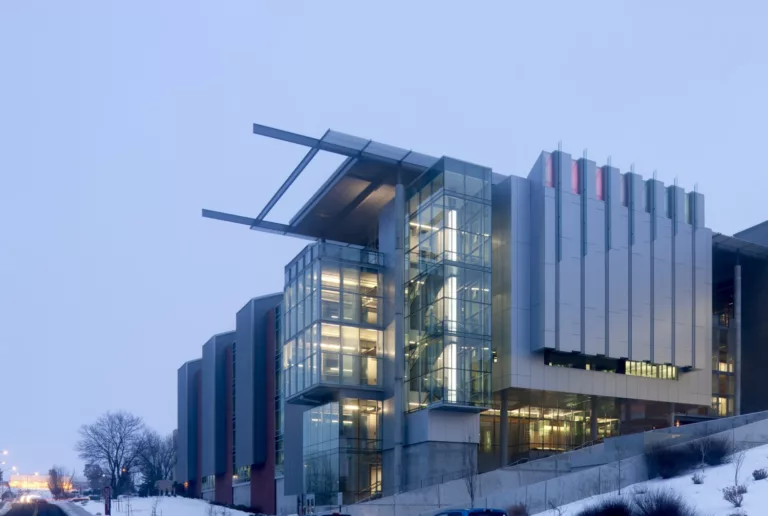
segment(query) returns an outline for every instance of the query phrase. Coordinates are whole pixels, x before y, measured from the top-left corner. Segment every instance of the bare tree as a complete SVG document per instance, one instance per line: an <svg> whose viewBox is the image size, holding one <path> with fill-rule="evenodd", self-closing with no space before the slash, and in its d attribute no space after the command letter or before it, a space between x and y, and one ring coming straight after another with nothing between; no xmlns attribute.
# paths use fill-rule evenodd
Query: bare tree
<svg viewBox="0 0 768 516"><path fill-rule="evenodd" d="M734 468L734 486L739 486L740 472L743 466L746 456L746 449L742 445L738 444L734 444L734 452L733 456L732 461Z"/></svg>
<svg viewBox="0 0 768 516"><path fill-rule="evenodd" d="M478 481L477 460L477 446L468 438L463 450L463 471L465 484L470 498L470 507L475 507L475 498Z"/></svg>
<svg viewBox="0 0 768 516"><path fill-rule="evenodd" d="M158 480L167 480L172 479L174 466L176 461L176 446L173 434L170 434L164 437L152 430L146 430L142 436L140 449L137 458L138 471L142 475L144 486L151 493L154 488L155 484Z"/></svg>
<svg viewBox="0 0 768 516"><path fill-rule="evenodd" d="M622 473L623 459L627 458L629 450L626 446L617 442L615 445L615 455L617 472L618 492L619 496L623 495L622 494Z"/></svg>
<svg viewBox="0 0 768 516"><path fill-rule="evenodd" d="M53 466L48 473L48 488L55 500L63 497L71 490L74 473L68 476L64 472L63 468L58 466Z"/></svg>
<svg viewBox="0 0 768 516"><path fill-rule="evenodd" d="M115 495L121 493L120 488L125 487L129 477L126 473L130 471L137 463L142 444L141 438L144 428L142 419L129 413L121 412L107 412L90 425L83 425L79 432L81 437L75 448L80 458L87 462L104 465L112 491Z"/></svg>

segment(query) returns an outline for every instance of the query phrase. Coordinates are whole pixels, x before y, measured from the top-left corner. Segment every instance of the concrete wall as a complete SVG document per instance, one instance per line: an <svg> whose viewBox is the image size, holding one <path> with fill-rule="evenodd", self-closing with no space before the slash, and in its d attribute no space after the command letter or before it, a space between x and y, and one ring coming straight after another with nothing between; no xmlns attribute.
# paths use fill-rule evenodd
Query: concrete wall
<svg viewBox="0 0 768 516"><path fill-rule="evenodd" d="M200 473L197 468L198 460L198 434L197 429L199 400L198 399L200 375L202 360L198 359L186 363L179 368L177 376L178 380L177 413L178 421L177 450L178 448L176 469L177 475L177 480L182 483L187 481L192 482L198 478Z"/></svg>
<svg viewBox="0 0 768 516"><path fill-rule="evenodd" d="M653 180L646 182L637 174L621 175L616 168L604 167L605 200L598 199L596 192L596 164L582 158L575 163L567 153L543 153L527 179L512 177L494 186L494 218L493 345L501 363L494 364L493 391L511 387L698 405L711 404L711 256L711 231L704 227L703 197ZM697 369L681 375L679 382L574 369L546 367L540 352L546 349L666 363ZM576 163L581 179L577 195L571 191L572 164ZM545 186L550 165L555 179L555 188ZM622 201L622 184L626 184L628 207ZM500 241L511 247L508 252L499 251Z"/></svg>
<svg viewBox="0 0 768 516"><path fill-rule="evenodd" d="M233 486L233 503L236 505L240 505L248 507L252 506L251 505L251 500L250 496L251 490L250 483L244 483L242 484L238 484Z"/></svg>
<svg viewBox="0 0 768 516"><path fill-rule="evenodd" d="M202 477L224 474L227 470L227 461L231 461L232 450L227 448L227 415L226 411L230 389L227 383L227 357L232 357L228 353L232 346L235 336L235 332L229 332L213 336L203 347L202 370L202 436Z"/></svg>
<svg viewBox="0 0 768 516"><path fill-rule="evenodd" d="M532 514L548 510L550 502L562 505L591 496L614 491L649 479L643 453L649 446L662 442L685 444L706 435L729 439L746 447L753 447L768 443L768 412L736 417L676 428L671 428L609 440L604 447L597 446L479 475L475 492L475 507L506 508L516 503L525 503ZM465 507L469 505L469 493L465 479L456 479L444 483L365 503L345 507L343 511L354 516L412 516L431 513L453 507Z"/></svg>

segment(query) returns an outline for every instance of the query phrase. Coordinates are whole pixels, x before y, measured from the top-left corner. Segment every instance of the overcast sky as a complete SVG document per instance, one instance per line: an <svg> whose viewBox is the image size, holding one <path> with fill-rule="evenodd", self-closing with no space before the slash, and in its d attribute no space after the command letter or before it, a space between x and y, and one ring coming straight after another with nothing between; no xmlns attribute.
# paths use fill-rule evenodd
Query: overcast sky
<svg viewBox="0 0 768 516"><path fill-rule="evenodd" d="M8 462L27 472L44 471L54 463L82 469L73 449L79 427L107 410L124 409L137 413L158 431L169 432L176 426L176 370L182 362L197 357L209 335L234 328L234 313L251 297L281 290L283 267L307 242L249 231L244 227L200 218L201 207L255 216L304 153L303 149L253 136L250 124L257 122L318 137L329 128L436 155L448 155L489 166L499 173L526 175L541 150L553 150L561 139L565 151L602 162L610 155L623 172L634 162L637 172L702 192L705 196L707 225L729 234L768 219L765 198L768 181L760 151L765 145L768 4L761 1L481 1L148 1L0 0L0 386L0 447L11 450ZM338 158L321 159L275 210L273 220L284 222L329 174Z"/></svg>

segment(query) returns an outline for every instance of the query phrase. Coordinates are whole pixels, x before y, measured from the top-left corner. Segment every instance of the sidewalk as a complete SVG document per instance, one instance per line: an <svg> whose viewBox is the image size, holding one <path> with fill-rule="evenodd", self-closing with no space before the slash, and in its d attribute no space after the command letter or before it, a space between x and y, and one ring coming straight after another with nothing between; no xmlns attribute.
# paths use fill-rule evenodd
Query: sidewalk
<svg viewBox="0 0 768 516"><path fill-rule="evenodd" d="M84 509L84 508L74 503L68 502L55 502L54 504L60 508L69 516L92 516L92 514Z"/></svg>

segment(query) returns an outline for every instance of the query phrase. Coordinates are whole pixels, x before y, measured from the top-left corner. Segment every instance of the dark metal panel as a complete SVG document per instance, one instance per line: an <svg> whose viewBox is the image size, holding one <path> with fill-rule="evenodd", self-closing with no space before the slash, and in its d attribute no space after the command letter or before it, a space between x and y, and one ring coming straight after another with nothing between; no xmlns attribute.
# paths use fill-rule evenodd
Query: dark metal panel
<svg viewBox="0 0 768 516"><path fill-rule="evenodd" d="M282 293L259 297L251 300L236 314L236 330L235 387L236 391L234 408L236 425L235 446L235 462L237 467L256 465L261 465L266 459L266 446L274 446L274 429L267 429L263 422L266 421L267 396L274 397L274 392L266 393L266 374L274 375L274 356L269 364L266 355L266 312L278 305L282 299Z"/></svg>
<svg viewBox="0 0 768 516"><path fill-rule="evenodd" d="M179 476L179 481L194 481L197 477L197 468L198 460L197 453L198 433L197 429L199 389L197 387L197 375L201 370L202 359L198 359L185 363L178 371L178 413L177 472Z"/></svg>

